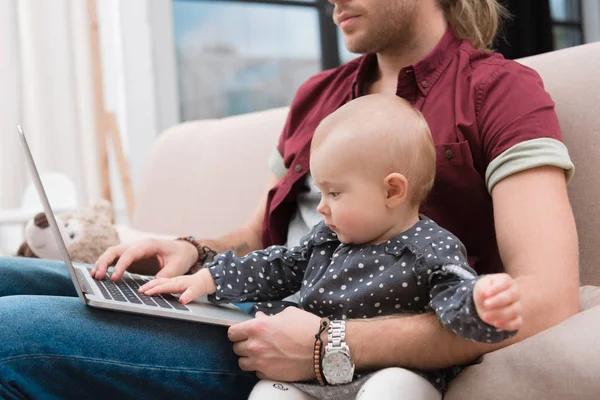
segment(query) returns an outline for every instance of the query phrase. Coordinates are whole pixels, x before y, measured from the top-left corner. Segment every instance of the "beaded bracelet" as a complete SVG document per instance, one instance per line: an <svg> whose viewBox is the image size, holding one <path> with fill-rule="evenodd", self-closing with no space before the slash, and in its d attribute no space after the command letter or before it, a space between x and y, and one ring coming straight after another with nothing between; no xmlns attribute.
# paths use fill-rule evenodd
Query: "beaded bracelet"
<svg viewBox="0 0 600 400"><path fill-rule="evenodd" d="M217 253L209 247L201 245L195 238L194 236L178 237L176 240L181 240L186 241L196 247L198 254L198 258L196 262L186 273L186 275L193 274L197 272L202 268L205 263L211 261Z"/></svg>
<svg viewBox="0 0 600 400"><path fill-rule="evenodd" d="M326 380L322 372L322 358L323 342L321 338L321 334L329 327L330 322L328 318L321 318L318 332L315 336L314 353L314 369L316 376L319 385L323 386L327 384Z"/></svg>

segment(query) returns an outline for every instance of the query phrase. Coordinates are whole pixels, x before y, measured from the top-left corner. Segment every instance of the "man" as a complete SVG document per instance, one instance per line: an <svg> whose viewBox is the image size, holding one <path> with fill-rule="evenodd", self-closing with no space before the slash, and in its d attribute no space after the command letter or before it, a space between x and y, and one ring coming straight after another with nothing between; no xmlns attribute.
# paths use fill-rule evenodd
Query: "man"
<svg viewBox="0 0 600 400"><path fill-rule="evenodd" d="M276 243L293 242L316 222L309 210L316 209L319 194L313 191L307 165L311 134L321 119L354 97L369 93L396 93L421 110L430 125L437 150L437 179L431 196L422 211L455 234L466 244L470 263L480 274L504 269L519 282L525 323L516 338L493 346L468 342L445 330L433 315L346 322L346 342L357 371L395 366L418 369L437 369L470 362L482 354L516 342L558 323L579 311L577 235L566 191L565 171L568 177L573 167L564 148L552 103L536 73L484 50L495 36L501 10L495 0L330 0L335 6L334 20L341 30L349 51L369 54L340 68L314 76L298 91L277 150L271 162L274 173L264 198L249 224L217 240L200 240L201 244L220 252L233 247L239 255ZM228 335L243 371L255 371L258 377L282 381L314 380L313 355L314 336L319 325L319 317L296 308L289 308L271 318L260 314L255 319L229 328ZM198 257L197 249L185 241L149 242L112 248L96 263L95 277L102 278L108 265L119 257L113 276L116 280L133 261L156 255L161 265L160 277L184 274ZM146 320L130 317L141 329L151 332L158 346L167 341L157 327L145 327ZM102 338L91 338L96 347L109 340L117 342L112 324ZM161 384L175 392L166 371ZM222 377L216 393L222 393L227 384ZM196 334L207 342L209 335L200 331ZM28 301L24 313L36 306ZM188 329L170 322L172 329ZM119 355L122 369L127 355ZM111 345L125 347L127 343L118 342Z"/></svg>
<svg viewBox="0 0 600 400"><path fill-rule="evenodd" d="M469 50L456 48L456 39L446 37L448 23L459 23L452 13L459 8L468 13L460 26L450 25L457 33L461 31L481 47L489 45L494 36L499 16L488 16L487 25L478 29L480 21L469 22L477 6L488 7L490 12L499 9L495 1L464 0L439 2L435 0L414 1L336 0L334 18L351 52L376 54L376 60L362 58L358 66L325 72L313 78L300 90L296 98L277 153L271 163L274 171L289 170L283 178L274 176L268 186L271 190L249 225L219 240L201 242L219 251L232 247L240 254L272 244L285 238L285 223L291 219L290 233L300 230L304 234L318 219L310 214L310 209L316 210L317 197L302 189L307 168L307 153L300 146L309 142L296 138L302 136L303 124L309 124L311 130L320 119L349 99L349 95L384 92L402 94L423 110L436 139L440 136L436 129L461 129L460 122L451 120L463 110L452 109L447 118L429 117L427 104L433 96L444 97L455 89L451 86L436 88L446 83L438 75L448 73L443 63L459 63L456 53ZM496 218L495 231L503 264L507 271L518 280L524 293L525 323L521 332L514 340L493 346L470 343L444 330L432 315L424 315L401 319L387 319L365 323L351 320L347 327L347 339L357 369L381 368L394 365L423 369L444 367L468 362L487 352L521 340L557 323L578 311L578 274L576 233L566 192L564 168L570 170L568 155L557 150L556 157L540 168L525 168L502 179L493 187L491 198ZM243 370L256 371L259 377L289 381L315 379L311 363L314 331L319 318L300 310L289 309L275 317L259 319L230 328L229 333ZM495 125L512 121L506 116L495 122L496 114L485 115L490 121L479 121L484 129L513 129L525 138L548 139L548 149L561 148L550 140L559 134L553 111L543 114L516 109L505 109L515 115L523 126L514 128ZM472 238L480 233L466 232L444 214L437 211L437 204L423 211L454 233L462 233L469 252L478 247L475 264L479 272L498 270L501 265L489 265L501 261ZM508 84L520 74L532 74L526 69L496 58L494 67L468 65L476 71L452 70L453 76L444 78L458 86L467 86L465 97L473 94L465 80L474 75L515 74L504 81L497 79L496 85ZM489 209L478 205L463 214L470 219L491 220ZM305 202L292 218L290 204L282 204L285 191ZM418 64L443 40L446 47L433 54L443 62L428 57L426 66ZM461 148L447 146L442 157L458 158ZM505 104L491 93L488 100L501 110ZM317 88L329 91L327 96L314 97ZM551 100L533 98L530 103L543 102L551 108ZM459 184L438 181L437 185L450 185L453 191ZM482 223L468 225L473 229L491 227ZM347 75L364 74L355 81ZM480 185L483 179L478 175L473 182ZM466 184L470 178L464 175L459 177ZM503 132L484 132L492 137ZM518 88L505 88L515 91L515 98L519 96ZM442 176L440 179L451 181L457 178ZM297 236L286 238L292 243L298 240ZM376 65L369 69L364 65L370 62ZM336 80L344 83L338 89ZM557 215L552 220L544 215ZM282 165L286 156L289 165ZM448 197L439 201L452 202ZM535 88L544 97L541 88ZM271 216L264 217L267 209Z"/></svg>

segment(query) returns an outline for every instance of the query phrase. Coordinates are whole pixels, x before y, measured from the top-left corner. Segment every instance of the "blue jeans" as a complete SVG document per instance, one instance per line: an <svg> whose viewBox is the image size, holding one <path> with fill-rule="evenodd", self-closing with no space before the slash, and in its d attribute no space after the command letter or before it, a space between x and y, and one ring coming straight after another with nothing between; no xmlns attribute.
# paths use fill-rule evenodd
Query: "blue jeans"
<svg viewBox="0 0 600 400"><path fill-rule="evenodd" d="M170 398L219 399L245 399L257 381L255 374L241 371L224 327L102 310L84 306L77 297L63 262L20 258L0 258L0 399L82 399Z"/></svg>

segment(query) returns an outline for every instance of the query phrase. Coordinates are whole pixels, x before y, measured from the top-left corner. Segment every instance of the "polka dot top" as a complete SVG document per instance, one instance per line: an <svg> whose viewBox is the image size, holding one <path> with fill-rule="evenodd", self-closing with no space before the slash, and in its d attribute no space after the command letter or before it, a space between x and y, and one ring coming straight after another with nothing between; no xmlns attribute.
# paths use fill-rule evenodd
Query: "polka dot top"
<svg viewBox="0 0 600 400"><path fill-rule="evenodd" d="M219 254L208 267L214 279L217 291L208 298L215 303L256 302L255 309L272 316L292 303L280 300L299 291L299 307L318 316L325 316L331 319L360 319L404 313L435 312L444 326L463 338L489 343L502 341L514 335L516 331L503 331L484 323L478 316L473 301L473 288L478 278L475 272L468 264L465 247L456 237L422 214L419 221L405 232L380 244L370 245L342 244L334 233L321 221L294 247L272 246L266 249L252 252L240 258L231 251Z"/></svg>

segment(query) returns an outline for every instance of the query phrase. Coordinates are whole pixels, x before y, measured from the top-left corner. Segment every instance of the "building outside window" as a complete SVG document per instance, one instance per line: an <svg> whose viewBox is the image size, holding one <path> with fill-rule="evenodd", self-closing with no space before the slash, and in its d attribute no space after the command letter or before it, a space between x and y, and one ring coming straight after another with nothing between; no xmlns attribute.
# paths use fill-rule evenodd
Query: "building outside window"
<svg viewBox="0 0 600 400"><path fill-rule="evenodd" d="M574 46L582 44L584 39L583 36L582 11L581 0L551 0L550 3L552 17L554 44L555 49L560 49Z"/></svg>
<svg viewBox="0 0 600 400"><path fill-rule="evenodd" d="M322 69L321 40L319 33L319 12L316 7L300 6L295 1L290 4L263 4L259 2L207 1L173 1L173 12L180 102L180 114L183 121L204 118L215 118L289 105L298 87L310 77Z"/></svg>

